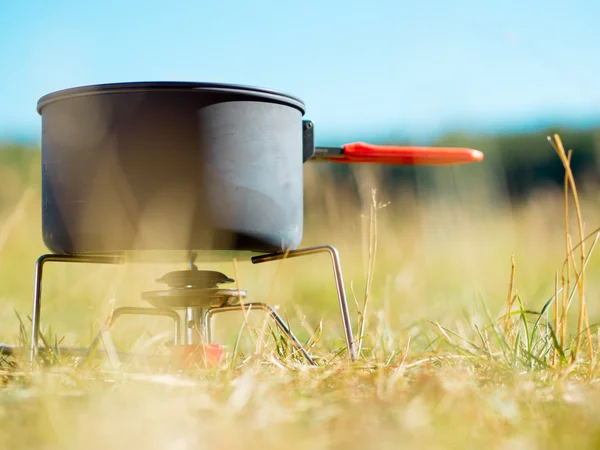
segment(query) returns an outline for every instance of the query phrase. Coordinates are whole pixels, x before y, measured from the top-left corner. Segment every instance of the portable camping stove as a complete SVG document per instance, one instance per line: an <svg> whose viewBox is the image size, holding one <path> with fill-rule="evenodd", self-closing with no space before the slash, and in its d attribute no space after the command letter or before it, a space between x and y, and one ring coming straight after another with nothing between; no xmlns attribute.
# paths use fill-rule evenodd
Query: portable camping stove
<svg viewBox="0 0 600 450"><path fill-rule="evenodd" d="M283 334L289 339L295 350L299 353L312 365L316 365L315 361L291 330L289 326L270 304L259 302L243 302L247 295L246 291L218 286L235 281L220 272L199 270L194 263L195 253L190 253L189 270L172 271L156 281L166 284L166 289L143 292L141 298L149 303L151 307L119 307L114 310L83 354L86 359L93 355L102 341L102 337L121 315L165 316L174 320L174 331L172 353L177 359L180 367L188 367L196 362L203 361L213 364L220 360L223 347L212 343L212 319L215 314L236 311L261 310L268 314ZM331 244L283 252L252 256L251 261L255 264L327 252L331 258L348 354L352 360L356 360L356 353L343 279L342 270L338 252ZM121 256L44 254L36 262L29 361L32 365L39 350L43 268L47 262L107 264L124 264L125 258Z"/></svg>

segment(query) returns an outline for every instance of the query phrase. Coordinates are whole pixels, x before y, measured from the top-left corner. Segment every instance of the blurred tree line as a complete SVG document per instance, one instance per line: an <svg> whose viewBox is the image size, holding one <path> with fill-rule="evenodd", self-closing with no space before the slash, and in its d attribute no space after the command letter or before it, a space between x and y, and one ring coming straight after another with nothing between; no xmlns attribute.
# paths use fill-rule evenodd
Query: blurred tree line
<svg viewBox="0 0 600 450"><path fill-rule="evenodd" d="M421 192L434 189L437 196L444 192L445 186L440 180L454 178L454 184L459 183L463 188L469 186L476 189L484 185L506 195L512 203L518 203L524 200L537 189L551 188L562 189L565 173L563 165L546 137L558 134L561 138L566 150L573 149L571 165L579 190L583 193L588 189L594 189L600 181L600 129L570 129L555 128L542 131L514 134L478 135L462 133L449 134L431 143L437 146L464 147L481 150L485 156L483 163L454 167L450 177L448 167L398 166L382 166L377 169L377 178L386 189L397 188L417 189ZM333 163L331 170L339 181L347 180L349 171L360 169ZM389 140L380 144L395 145L406 145L406 141Z"/></svg>
<svg viewBox="0 0 600 450"><path fill-rule="evenodd" d="M509 196L515 200L523 199L534 189L542 187L563 187L565 170L557 154L546 138L558 133L566 150L572 149L571 169L583 191L586 185L594 185L600 181L600 129L580 130L554 128L542 132L489 136L450 135L439 141L436 145L462 146L479 149L485 153L485 162L504 180Z"/></svg>

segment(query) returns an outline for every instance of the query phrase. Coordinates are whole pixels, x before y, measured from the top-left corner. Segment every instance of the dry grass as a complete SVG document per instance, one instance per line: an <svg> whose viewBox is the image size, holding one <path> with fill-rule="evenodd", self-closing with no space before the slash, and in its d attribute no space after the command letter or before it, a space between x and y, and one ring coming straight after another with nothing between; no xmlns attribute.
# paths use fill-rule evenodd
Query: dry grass
<svg viewBox="0 0 600 450"><path fill-rule="evenodd" d="M210 267L234 274L238 287L281 306L301 340L309 341L320 367L306 367L262 320L250 315L223 321L218 336L229 348L220 368L181 372L137 363L114 369L110 364L75 369L70 361L59 358L46 369L28 373L18 361L4 361L0 407L4 432L0 434L0 448L90 449L307 448L467 448L484 446L501 449L536 448L597 448L600 443L597 355L600 282L593 275L600 267L593 253L598 234L584 232L600 225L596 198L580 198L569 170L570 155L556 136L552 141L567 173L564 192L542 193L524 206L508 209L481 190L475 193L468 189L468 167L443 192L460 198L459 202L387 192L377 184L376 171L356 171L364 201L356 210L343 195L332 201L330 180L324 177L317 187L328 195L307 196L310 208L317 210L325 202L330 214L318 217L321 228L310 218L304 245L329 242L340 248L348 291L355 292L355 329L360 340L361 360L353 364L344 359L341 327L328 260L315 257L259 267L244 261ZM94 268L49 268L43 315L48 342L63 336L66 344L87 343L115 297L120 305L142 303L135 297L167 269L163 265ZM0 235L7 236L0 251L0 318L6 343L22 340L13 308L27 321L34 259L44 250L38 235L39 217L35 199L7 206ZM114 330L115 345L126 347L160 346L164 322L134 321ZM323 176L307 167L307 178Z"/></svg>

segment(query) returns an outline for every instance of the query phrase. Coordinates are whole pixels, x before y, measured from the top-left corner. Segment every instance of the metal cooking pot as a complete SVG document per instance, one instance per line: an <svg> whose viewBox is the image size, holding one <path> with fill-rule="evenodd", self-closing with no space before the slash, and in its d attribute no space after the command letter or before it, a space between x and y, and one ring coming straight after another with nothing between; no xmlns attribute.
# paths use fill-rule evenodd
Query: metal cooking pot
<svg viewBox="0 0 600 450"><path fill-rule="evenodd" d="M303 219L303 191L302 164L312 159L323 158L344 162L362 162L396 164L438 164L480 161L482 154L474 150L401 147L380 147L357 143L338 148L315 148L312 122L302 120L306 106L296 97L266 89L226 84L174 82L146 82L98 85L64 90L46 95L39 100L37 108L42 117L42 222L44 242L52 252L69 254L98 253L120 254L139 251L270 252L296 248L302 239Z"/></svg>

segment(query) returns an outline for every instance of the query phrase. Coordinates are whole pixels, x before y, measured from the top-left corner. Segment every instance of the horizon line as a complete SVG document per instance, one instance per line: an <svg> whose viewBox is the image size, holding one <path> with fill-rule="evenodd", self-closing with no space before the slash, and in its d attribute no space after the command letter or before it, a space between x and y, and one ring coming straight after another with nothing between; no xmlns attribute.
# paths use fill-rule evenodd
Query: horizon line
<svg viewBox="0 0 600 450"><path fill-rule="evenodd" d="M345 130L341 127L336 127L335 131L324 131L319 136L319 145L336 145L343 141L376 139L374 140L396 141L400 140L432 142L449 136L464 135L480 137L525 134L561 129L588 131L600 128L600 113L578 118L539 116L533 120L518 120L508 121L504 120L488 121L476 124L465 125L466 121L459 122L439 127L435 130L423 128L419 131L410 132L390 126L379 126L357 131L355 127ZM14 144L23 145L41 145L41 128L37 131L20 131L5 133L0 133L0 145Z"/></svg>

